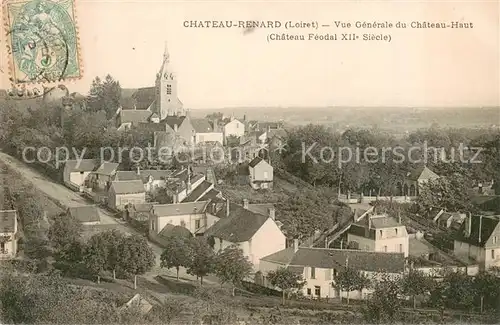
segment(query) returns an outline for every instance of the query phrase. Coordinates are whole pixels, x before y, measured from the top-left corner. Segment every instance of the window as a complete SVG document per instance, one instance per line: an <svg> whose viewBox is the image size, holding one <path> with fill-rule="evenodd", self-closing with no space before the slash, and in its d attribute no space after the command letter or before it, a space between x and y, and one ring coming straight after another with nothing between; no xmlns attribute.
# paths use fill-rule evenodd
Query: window
<svg viewBox="0 0 500 325"><path fill-rule="evenodd" d="M331 280L332 272L330 269L326 269L328 270L325 270L325 280Z"/></svg>
<svg viewBox="0 0 500 325"><path fill-rule="evenodd" d="M307 295L309 295L310 297L311 293L311 288L307 288Z"/></svg>
<svg viewBox="0 0 500 325"><path fill-rule="evenodd" d="M402 253L403 251L403 245L401 244L399 244L399 252Z"/></svg>
<svg viewBox="0 0 500 325"><path fill-rule="evenodd" d="M239 123L236 123L236 128L239 128Z"/></svg>
<svg viewBox="0 0 500 325"><path fill-rule="evenodd" d="M319 297L320 295L321 297L321 288L318 286L313 287L315 288L315 295Z"/></svg>
<svg viewBox="0 0 500 325"><path fill-rule="evenodd" d="M387 246L384 246L383 249L384 252L387 252Z"/></svg>
<svg viewBox="0 0 500 325"><path fill-rule="evenodd" d="M491 258L494 259L495 259L495 250L491 250Z"/></svg>
<svg viewBox="0 0 500 325"><path fill-rule="evenodd" d="M154 224L154 220L152 220L151 223L151 230L155 231L153 230L155 230Z"/></svg>
<svg viewBox="0 0 500 325"><path fill-rule="evenodd" d="M199 229L201 227L200 223L201 225L201 220L195 220L195 229Z"/></svg>
<svg viewBox="0 0 500 325"><path fill-rule="evenodd" d="M180 221L180 226L185 227L186 227L186 222L183 220Z"/></svg>
<svg viewBox="0 0 500 325"><path fill-rule="evenodd" d="M498 238L499 237L495 236L493 238L493 244L496 244L498 240Z"/></svg>
<svg viewBox="0 0 500 325"><path fill-rule="evenodd" d="M333 274L335 278L338 274L337 269L333 269Z"/></svg>
<svg viewBox="0 0 500 325"><path fill-rule="evenodd" d="M263 174L264 174L263 178L264 176L264 179L268 179L268 172L266 171L265 170Z"/></svg>
<svg viewBox="0 0 500 325"><path fill-rule="evenodd" d="M311 276L310 277L311 279L315 279L315 267L311 267Z"/></svg>
<svg viewBox="0 0 500 325"><path fill-rule="evenodd" d="M80 171L80 175L83 175L85 173L82 171Z"/></svg>
<svg viewBox="0 0 500 325"><path fill-rule="evenodd" d="M379 234L381 238L383 234L383 230L380 230L379 233Z"/></svg>
<svg viewBox="0 0 500 325"><path fill-rule="evenodd" d="M0 244L0 252L5 252L5 244L6 243L2 242Z"/></svg>
<svg viewBox="0 0 500 325"><path fill-rule="evenodd" d="M172 86L171 85L167 85L167 95L171 95L172 93Z"/></svg>
<svg viewBox="0 0 500 325"><path fill-rule="evenodd" d="M398 230L399 229L395 228L395 233L397 237L398 234Z"/></svg>

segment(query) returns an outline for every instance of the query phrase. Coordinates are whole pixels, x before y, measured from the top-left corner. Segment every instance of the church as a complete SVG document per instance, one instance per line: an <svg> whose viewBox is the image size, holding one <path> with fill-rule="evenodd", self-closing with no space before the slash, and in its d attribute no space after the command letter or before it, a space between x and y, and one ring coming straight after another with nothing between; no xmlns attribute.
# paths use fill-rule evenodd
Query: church
<svg viewBox="0 0 500 325"><path fill-rule="evenodd" d="M178 90L177 77L170 65L170 57L167 46L165 45L162 64L156 76L155 86L136 89L122 89L121 105L115 115L116 127L120 130L125 130L133 128L139 128L154 132L154 142L156 147L167 145L170 146L174 145L192 146L204 142L218 142L223 143L223 135L216 122L192 119L188 111L184 109L183 104L178 97Z"/></svg>

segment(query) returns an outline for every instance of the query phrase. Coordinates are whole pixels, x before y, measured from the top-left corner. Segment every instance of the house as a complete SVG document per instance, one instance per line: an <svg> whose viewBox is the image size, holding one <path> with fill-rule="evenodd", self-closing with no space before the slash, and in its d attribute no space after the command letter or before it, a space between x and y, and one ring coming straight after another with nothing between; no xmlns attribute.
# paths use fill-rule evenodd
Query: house
<svg viewBox="0 0 500 325"><path fill-rule="evenodd" d="M461 224L462 224L466 217L466 214L455 212L456 213L444 212L443 213L439 215L439 216L435 222L437 223L439 227L446 228L459 228Z"/></svg>
<svg viewBox="0 0 500 325"><path fill-rule="evenodd" d="M118 130L128 130L135 126L137 126L141 123L151 122L152 123L159 123L159 119L157 114L152 112L148 110L126 109L120 108L118 113L115 119L115 125Z"/></svg>
<svg viewBox="0 0 500 325"><path fill-rule="evenodd" d="M426 166L424 165L415 169L407 174L406 178L403 183L399 183L398 186L403 195L412 196L418 196L422 185L426 183L431 180L434 180L441 177L435 173Z"/></svg>
<svg viewBox="0 0 500 325"><path fill-rule="evenodd" d="M71 216L84 225L95 225L100 224L101 217L99 210L96 206L89 205L87 206L83 206L71 207L67 209L67 214Z"/></svg>
<svg viewBox="0 0 500 325"><path fill-rule="evenodd" d="M176 138L181 140L182 143L186 146L191 146L196 144L196 131L194 128L189 115L183 116L168 116L162 121L170 128L169 132L173 132Z"/></svg>
<svg viewBox="0 0 500 325"><path fill-rule="evenodd" d="M490 216L476 215L474 216L468 215L457 232L454 242L454 255L464 261L475 260L479 265L480 269L488 269L493 266L500 266L500 215Z"/></svg>
<svg viewBox="0 0 500 325"><path fill-rule="evenodd" d="M239 138L245 134L245 124L237 119L233 119L224 124L224 137L226 138L230 136L234 136Z"/></svg>
<svg viewBox="0 0 500 325"><path fill-rule="evenodd" d="M103 162L99 167L89 174L89 184L91 188L95 191L108 191L110 184L114 177L116 172L119 165L118 163L107 162Z"/></svg>
<svg viewBox="0 0 500 325"><path fill-rule="evenodd" d="M165 188L170 179L173 178L174 172L170 170L141 170L138 166L136 171L117 171L114 178L115 181L123 181L140 180L143 182L146 193L152 193L161 188Z"/></svg>
<svg viewBox="0 0 500 325"><path fill-rule="evenodd" d="M242 249L243 253L254 266L254 270L259 270L258 266L261 258L268 255L286 248L286 237L276 223L274 209L270 209L267 214L256 213L250 210L248 200L243 200L243 206L233 203L226 199L224 207L216 212L215 216L221 219L206 231L204 235L208 238L215 251L220 251L231 245L236 245Z"/></svg>
<svg viewBox="0 0 500 325"><path fill-rule="evenodd" d="M124 210L125 206L129 204L144 204L146 201L146 195L144 187L143 182L139 180L134 180L130 181L112 181L108 193L108 206L115 210Z"/></svg>
<svg viewBox="0 0 500 325"><path fill-rule="evenodd" d="M195 139L194 144L200 144L208 142L216 142L222 145L224 142L224 137L223 132L219 130L216 122L205 119L192 119L191 122L193 127L195 131Z"/></svg>
<svg viewBox="0 0 500 325"><path fill-rule="evenodd" d="M257 189L265 189L272 188L273 182L273 168L270 164L260 157L256 157L248 164L249 176L249 181L252 188Z"/></svg>
<svg viewBox="0 0 500 325"><path fill-rule="evenodd" d="M215 223L219 219L207 212L208 201L201 201L193 202L169 204L161 204L153 205L149 215L149 238L161 244L162 240L161 236L166 234L162 232L166 225L179 226L186 229L189 233L197 235L203 234L207 227Z"/></svg>
<svg viewBox="0 0 500 325"><path fill-rule="evenodd" d="M360 220L352 224L349 229L347 235L347 239L348 243L355 243L358 249L366 251L385 252L392 252L403 253L404 257L408 257L409 249L409 237L406 228L401 222L400 217L397 219L384 215L375 215L367 214Z"/></svg>
<svg viewBox="0 0 500 325"><path fill-rule="evenodd" d="M268 131L267 136L267 140L271 148L281 148L285 145L287 136L287 132L283 129L278 129L276 130L272 130Z"/></svg>
<svg viewBox="0 0 500 325"><path fill-rule="evenodd" d="M90 173L94 171L98 166L97 162L92 159L83 159L79 160L67 160L64 164L63 171L62 169L63 177L63 183L68 187L76 191L81 191L83 187L89 187L88 180Z"/></svg>
<svg viewBox="0 0 500 325"><path fill-rule="evenodd" d="M313 298L327 298L346 297L347 293L340 290L334 286L338 273L348 267L353 268L363 273L370 278L377 278L382 272L394 277L400 277L405 271L405 261L404 254L400 253L388 253L357 250L299 247L298 240L295 240L293 246L261 258L259 271L263 274L263 279L257 279L257 282L261 282L264 286L270 286L266 277L269 271L273 271L281 267L286 268L301 275L306 282L301 291L305 296ZM361 292L357 291L349 292L349 297L355 299L362 299L367 298L373 289L365 289Z"/></svg>
<svg viewBox="0 0 500 325"><path fill-rule="evenodd" d="M17 214L16 210L0 210L0 259L10 259L15 258L17 253L18 241L18 231Z"/></svg>

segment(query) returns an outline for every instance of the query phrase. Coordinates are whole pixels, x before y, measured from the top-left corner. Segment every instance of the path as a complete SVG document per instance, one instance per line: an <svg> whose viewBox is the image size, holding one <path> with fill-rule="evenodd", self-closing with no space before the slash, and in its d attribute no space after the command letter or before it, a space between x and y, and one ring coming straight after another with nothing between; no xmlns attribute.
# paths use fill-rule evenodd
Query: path
<svg viewBox="0 0 500 325"><path fill-rule="evenodd" d="M88 205L89 203L84 197L61 184L55 182L23 162L5 153L0 152L0 160L9 168L21 174L24 178L35 186L39 190L53 200L66 207L70 207ZM114 228L126 234L139 234L136 230L124 222L114 217L111 213L104 209L98 207L101 215L101 225L114 225ZM160 268L160 257L163 249L154 243L149 242L156 257L156 267L144 276L152 281L156 275L164 274L175 275L173 271L167 270ZM180 277L196 280L196 278L188 274L184 268L180 268ZM207 279L206 283L216 283L211 279ZM102 229L109 229L107 226Z"/></svg>

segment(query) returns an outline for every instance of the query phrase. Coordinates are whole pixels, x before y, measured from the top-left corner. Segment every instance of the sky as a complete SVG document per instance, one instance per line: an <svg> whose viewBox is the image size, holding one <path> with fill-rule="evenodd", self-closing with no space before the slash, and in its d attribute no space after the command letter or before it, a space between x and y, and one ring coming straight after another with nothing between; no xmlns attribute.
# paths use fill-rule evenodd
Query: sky
<svg viewBox="0 0 500 325"><path fill-rule="evenodd" d="M433 2L417 1L286 2L160 1L89 1L79 0L76 5L84 74L81 80L66 84L71 90L86 94L93 78L110 74L125 88L154 86L155 76L161 65L165 42L168 43L171 66L177 75L179 97L187 108L249 107L256 106L428 106L437 107L460 106L500 106L499 64L499 2L461 1ZM454 21L473 22L473 29L336 29L332 27L313 29L258 29L246 34L240 28L187 28L182 25L187 20L257 20L318 22L333 25L334 21L399 22L425 21L450 23ZM340 34L353 32L360 36L365 33L386 34L391 36L391 41L267 41L269 33L308 34Z"/></svg>

